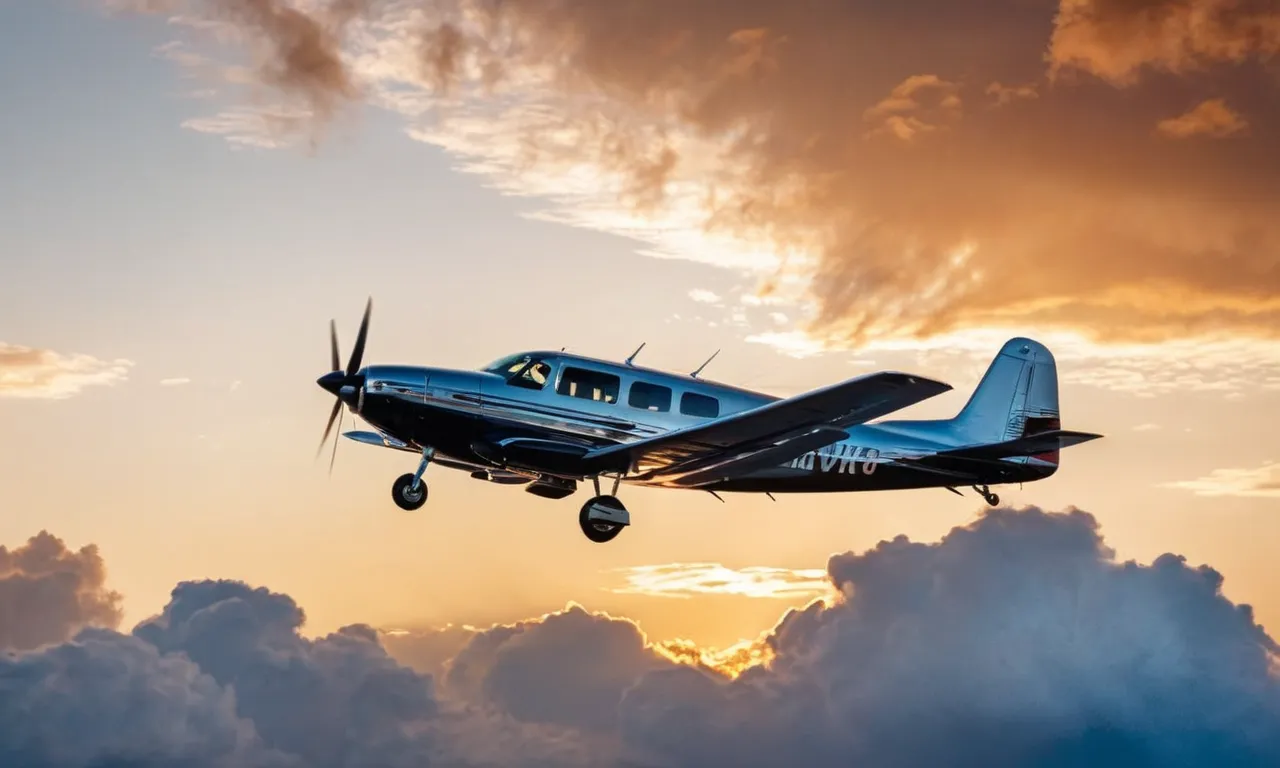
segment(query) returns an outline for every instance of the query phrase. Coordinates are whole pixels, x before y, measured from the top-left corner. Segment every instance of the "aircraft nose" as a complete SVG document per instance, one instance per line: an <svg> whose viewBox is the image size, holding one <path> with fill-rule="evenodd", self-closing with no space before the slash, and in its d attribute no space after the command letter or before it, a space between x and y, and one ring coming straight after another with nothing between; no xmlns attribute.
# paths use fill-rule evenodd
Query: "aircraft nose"
<svg viewBox="0 0 1280 768"><path fill-rule="evenodd" d="M346 379L345 372L338 370L326 374L317 379L317 383L320 387L337 396Z"/></svg>

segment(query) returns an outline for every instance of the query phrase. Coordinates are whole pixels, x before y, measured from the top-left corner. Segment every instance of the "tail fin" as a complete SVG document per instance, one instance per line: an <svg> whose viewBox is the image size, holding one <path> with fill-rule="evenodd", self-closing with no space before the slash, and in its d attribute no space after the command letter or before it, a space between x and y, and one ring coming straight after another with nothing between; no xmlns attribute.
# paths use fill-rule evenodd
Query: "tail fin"
<svg viewBox="0 0 1280 768"><path fill-rule="evenodd" d="M1048 348L1034 340L1018 337L1007 341L991 364L967 403L951 423L956 434L969 444L986 444L1006 442L1060 429L1061 423L1056 362ZM1055 447L1029 457L1056 466L1059 462L1059 450Z"/></svg>

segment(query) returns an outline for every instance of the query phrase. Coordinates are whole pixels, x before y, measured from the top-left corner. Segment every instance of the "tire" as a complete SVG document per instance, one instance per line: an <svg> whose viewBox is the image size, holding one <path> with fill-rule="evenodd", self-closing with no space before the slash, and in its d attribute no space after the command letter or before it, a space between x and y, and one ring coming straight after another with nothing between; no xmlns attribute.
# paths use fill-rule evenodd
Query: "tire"
<svg viewBox="0 0 1280 768"><path fill-rule="evenodd" d="M417 491L411 491L415 475L408 473L398 478L394 483L392 491L394 501L402 510L411 511L419 509L426 503L429 491L425 482L420 482Z"/></svg>
<svg viewBox="0 0 1280 768"><path fill-rule="evenodd" d="M609 503L620 507L622 503L611 497L594 497L583 504L580 510L579 520L580 528L587 539L595 543L607 543L617 537L625 526L592 521L588 517L589 510L592 504L607 499Z"/></svg>

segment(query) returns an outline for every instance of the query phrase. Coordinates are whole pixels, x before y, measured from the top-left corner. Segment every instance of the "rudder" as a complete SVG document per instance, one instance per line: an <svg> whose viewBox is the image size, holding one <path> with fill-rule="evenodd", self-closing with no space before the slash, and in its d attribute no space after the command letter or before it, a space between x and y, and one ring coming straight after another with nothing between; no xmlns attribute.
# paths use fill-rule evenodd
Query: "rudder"
<svg viewBox="0 0 1280 768"><path fill-rule="evenodd" d="M1047 347L1031 339L1019 337L1008 340L992 362L967 403L952 421L958 436L970 443L995 443L1017 439L1061 428L1056 361ZM1055 465L1059 464L1059 450L1029 457Z"/></svg>

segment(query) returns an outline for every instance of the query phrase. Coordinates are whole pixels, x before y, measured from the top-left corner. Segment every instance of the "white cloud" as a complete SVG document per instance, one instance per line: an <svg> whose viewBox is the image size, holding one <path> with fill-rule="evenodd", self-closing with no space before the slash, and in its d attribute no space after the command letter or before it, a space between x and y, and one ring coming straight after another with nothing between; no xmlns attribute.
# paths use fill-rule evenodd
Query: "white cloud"
<svg viewBox="0 0 1280 768"><path fill-rule="evenodd" d="M1268 462L1256 468L1230 468L1216 469L1206 475L1196 479L1165 483L1160 486L1170 488L1190 491L1200 496L1215 497L1226 496L1247 497L1280 498L1280 463Z"/></svg>
<svg viewBox="0 0 1280 768"><path fill-rule="evenodd" d="M108 361L82 354L61 354L56 352L0 342L0 397L52 399L63 399L76 395L89 386L110 386L126 381L128 372L135 363L122 359Z"/></svg>
<svg viewBox="0 0 1280 768"><path fill-rule="evenodd" d="M191 383L191 379L184 377L175 377L173 378L166 378L159 381L159 386L170 387L185 385Z"/></svg>
<svg viewBox="0 0 1280 768"><path fill-rule="evenodd" d="M798 358L803 358L817 356L829 351L829 347L821 341L801 331L794 331L780 332L770 331L749 335L745 340L749 343L755 343L770 347L783 354Z"/></svg>
<svg viewBox="0 0 1280 768"><path fill-rule="evenodd" d="M297 131L309 117L306 112L281 106L269 107L238 107L222 111L215 115L188 119L182 123L182 127L201 133L221 136L234 148L272 149L296 145L300 141Z"/></svg>
<svg viewBox="0 0 1280 768"><path fill-rule="evenodd" d="M719 295L707 289L695 288L688 292L689 298L696 302L714 305L721 303L722 299Z"/></svg>

